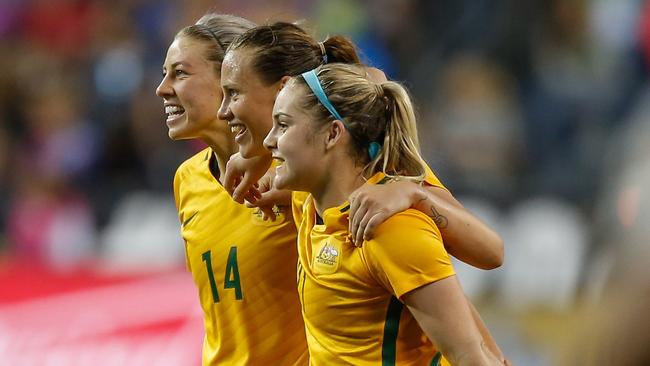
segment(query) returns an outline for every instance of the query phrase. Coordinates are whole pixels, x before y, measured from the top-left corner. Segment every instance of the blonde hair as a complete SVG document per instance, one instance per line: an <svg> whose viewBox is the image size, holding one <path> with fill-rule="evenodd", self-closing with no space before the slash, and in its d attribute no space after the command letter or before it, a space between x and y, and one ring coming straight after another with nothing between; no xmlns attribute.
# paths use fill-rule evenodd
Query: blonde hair
<svg viewBox="0 0 650 366"><path fill-rule="evenodd" d="M398 83L390 81L378 83L371 81L365 67L356 65L334 63L320 66L314 70L328 99L341 116L346 127L352 138L351 153L360 164L365 165L364 174L368 177L380 171L393 178L409 179L420 182L424 179L426 172L426 164L420 155L415 112L410 98L405 88ZM314 115L315 129L319 129L335 119L320 102L301 77L295 77L295 82L305 88L304 107ZM381 149L378 155L371 160L369 153L369 145L374 142L379 143Z"/></svg>

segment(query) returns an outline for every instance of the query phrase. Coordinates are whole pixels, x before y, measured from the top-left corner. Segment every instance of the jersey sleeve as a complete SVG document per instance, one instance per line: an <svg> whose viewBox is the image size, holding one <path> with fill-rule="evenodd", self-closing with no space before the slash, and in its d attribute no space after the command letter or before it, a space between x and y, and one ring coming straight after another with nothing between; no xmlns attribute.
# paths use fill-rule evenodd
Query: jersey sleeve
<svg viewBox="0 0 650 366"><path fill-rule="evenodd" d="M372 276L385 288L399 299L405 294L424 285L446 278L455 274L449 256L444 248L438 229L427 216L415 210L407 210L392 217L378 227L375 237L371 240L366 242L362 248L365 261Z"/></svg>

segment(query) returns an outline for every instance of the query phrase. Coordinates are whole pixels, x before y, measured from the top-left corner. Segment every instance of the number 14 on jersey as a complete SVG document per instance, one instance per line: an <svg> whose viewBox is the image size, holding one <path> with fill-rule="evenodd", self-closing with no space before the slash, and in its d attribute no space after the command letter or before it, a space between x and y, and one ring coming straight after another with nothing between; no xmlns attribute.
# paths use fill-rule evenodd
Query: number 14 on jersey
<svg viewBox="0 0 650 366"><path fill-rule="evenodd" d="M235 289L235 296L236 300L242 300L243 298L237 260L237 246L232 246L227 259L223 285L223 289ZM211 251L209 250L202 254L202 259L205 263L213 299L214 303L219 303L219 297L216 280L213 272Z"/></svg>

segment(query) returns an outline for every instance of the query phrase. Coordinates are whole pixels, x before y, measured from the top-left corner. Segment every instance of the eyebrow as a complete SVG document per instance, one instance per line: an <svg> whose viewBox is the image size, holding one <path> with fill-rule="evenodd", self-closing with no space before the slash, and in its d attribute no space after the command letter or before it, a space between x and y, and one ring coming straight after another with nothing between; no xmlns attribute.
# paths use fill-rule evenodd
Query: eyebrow
<svg viewBox="0 0 650 366"><path fill-rule="evenodd" d="M283 112L278 112L273 115L273 119L277 119L281 116L291 117L292 116L287 113Z"/></svg>
<svg viewBox="0 0 650 366"><path fill-rule="evenodd" d="M176 61L178 62L175 62L170 65L170 69L173 69L180 65L187 66L191 66L185 62L181 61ZM167 69L166 68L163 64L163 70Z"/></svg>

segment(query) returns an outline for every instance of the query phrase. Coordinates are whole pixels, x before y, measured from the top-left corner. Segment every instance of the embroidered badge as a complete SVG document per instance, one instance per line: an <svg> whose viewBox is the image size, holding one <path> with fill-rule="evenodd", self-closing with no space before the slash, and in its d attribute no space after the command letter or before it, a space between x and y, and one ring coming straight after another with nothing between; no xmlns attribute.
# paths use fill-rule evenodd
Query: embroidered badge
<svg viewBox="0 0 650 366"><path fill-rule="evenodd" d="M341 243L335 240L329 240L324 243L316 253L316 255L314 258L314 269L316 273L321 273L326 274L335 272L338 268L340 259L341 251Z"/></svg>

